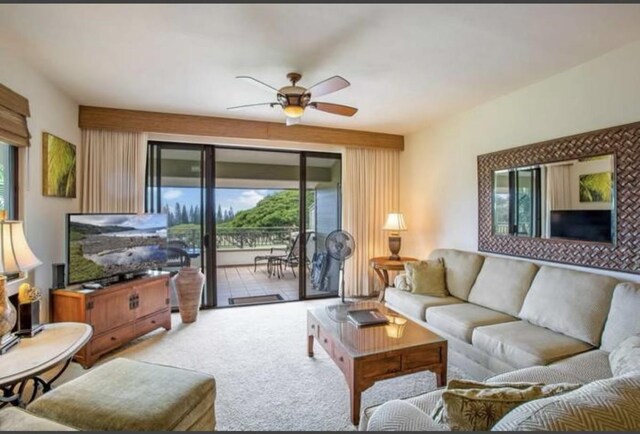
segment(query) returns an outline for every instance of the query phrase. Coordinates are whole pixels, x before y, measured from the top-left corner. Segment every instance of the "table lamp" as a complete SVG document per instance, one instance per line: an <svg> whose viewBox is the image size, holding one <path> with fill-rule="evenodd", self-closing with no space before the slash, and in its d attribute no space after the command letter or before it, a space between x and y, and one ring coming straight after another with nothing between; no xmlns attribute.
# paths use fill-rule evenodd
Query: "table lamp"
<svg viewBox="0 0 640 434"><path fill-rule="evenodd" d="M400 231L406 231L407 229L404 219L403 214L399 213L389 213L382 229L385 231L390 231L389 242L389 248L391 252L390 260L400 260L399 252L401 247L401 238L399 234Z"/></svg>
<svg viewBox="0 0 640 434"><path fill-rule="evenodd" d="M24 234L22 222L16 221L0 220L0 354L3 354L19 342L19 338L11 332L16 322L16 310L9 300L6 287L6 275L16 274L22 272L29 271L42 263L33 253L29 247Z"/></svg>

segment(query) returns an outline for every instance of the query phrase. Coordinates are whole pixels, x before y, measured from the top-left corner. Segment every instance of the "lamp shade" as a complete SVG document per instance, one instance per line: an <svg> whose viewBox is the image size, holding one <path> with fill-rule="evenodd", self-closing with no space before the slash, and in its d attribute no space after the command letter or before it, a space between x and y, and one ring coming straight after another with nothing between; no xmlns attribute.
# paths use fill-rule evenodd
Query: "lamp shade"
<svg viewBox="0 0 640 434"><path fill-rule="evenodd" d="M386 231L391 231L395 232L402 231L406 231L407 229L404 218L402 213L389 213L387 217L386 221L382 229Z"/></svg>
<svg viewBox="0 0 640 434"><path fill-rule="evenodd" d="M5 274L13 274L30 270L41 264L41 262L34 254L29 247L24 234L23 225L21 221L0 221L0 273Z"/></svg>

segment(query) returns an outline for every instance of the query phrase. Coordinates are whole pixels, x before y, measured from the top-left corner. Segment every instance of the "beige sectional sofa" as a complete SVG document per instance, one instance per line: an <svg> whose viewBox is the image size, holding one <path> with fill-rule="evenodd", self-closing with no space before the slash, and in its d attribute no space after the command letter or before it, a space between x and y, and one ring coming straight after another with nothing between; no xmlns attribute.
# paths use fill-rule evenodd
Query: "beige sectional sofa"
<svg viewBox="0 0 640 434"><path fill-rule="evenodd" d="M640 321L630 316L623 306L630 303L640 310L640 294L632 284L619 282L610 276L545 265L539 266L531 261L489 256L449 249L439 249L432 252L429 258L444 258L449 297L441 298L415 294L392 287L386 289L385 300L388 306L417 320L448 340L450 360L478 380L518 369L542 365L551 365L577 376L583 381L592 381L612 376L608 364L608 353L626 337L640 332ZM618 301L612 309L612 300Z"/></svg>
<svg viewBox="0 0 640 434"><path fill-rule="evenodd" d="M545 265L539 266L531 261L488 256L450 249L440 249L432 252L429 259L444 258L447 286L451 296L443 298L415 294L392 287L385 290L385 300L388 306L416 320L448 340L450 361L477 379L491 382L520 381L551 383L565 382L587 384L596 391L621 384L636 393L632 399L639 399L640 374L633 378L612 378L608 354L627 338L640 333L640 286L632 283L623 283L604 275ZM444 428L433 425L424 417L440 398L441 390L403 401L394 401L382 409L372 408L365 410L360 429L382 430L401 422L403 429L439 430ZM375 419L372 426L368 426L371 417Z"/></svg>

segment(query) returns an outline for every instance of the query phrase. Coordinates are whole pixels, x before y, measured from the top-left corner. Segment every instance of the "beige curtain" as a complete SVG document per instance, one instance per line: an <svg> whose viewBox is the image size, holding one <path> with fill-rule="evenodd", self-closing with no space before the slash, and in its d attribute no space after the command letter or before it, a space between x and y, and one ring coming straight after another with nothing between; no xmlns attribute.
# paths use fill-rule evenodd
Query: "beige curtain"
<svg viewBox="0 0 640 434"><path fill-rule="evenodd" d="M550 237L550 218L548 218L549 212L555 210L567 210L572 208L571 195L571 164L559 164L557 165L549 165L546 169L547 174L546 179L546 210L544 230L544 237Z"/></svg>
<svg viewBox="0 0 640 434"><path fill-rule="evenodd" d="M82 172L81 211L87 213L140 213L144 212L144 201L146 154L146 134L142 133L121 132L104 130L82 130Z"/></svg>
<svg viewBox="0 0 640 434"><path fill-rule="evenodd" d="M380 285L369 266L370 257L388 255L388 234L382 230L386 215L391 212L399 212L399 151L375 149L346 149L343 182L343 228L354 236L357 245L354 256L345 262L345 295L350 296L371 296Z"/></svg>

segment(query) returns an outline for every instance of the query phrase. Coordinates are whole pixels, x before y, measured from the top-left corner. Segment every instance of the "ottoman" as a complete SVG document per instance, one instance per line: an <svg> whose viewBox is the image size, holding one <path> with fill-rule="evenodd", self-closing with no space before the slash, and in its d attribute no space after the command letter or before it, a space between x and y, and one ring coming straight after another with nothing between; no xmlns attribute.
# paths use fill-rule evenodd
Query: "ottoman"
<svg viewBox="0 0 640 434"><path fill-rule="evenodd" d="M34 415L82 430L103 431L125 430L130 431L211 431L215 429L214 401L215 397L215 379L209 375L178 368L118 358L46 393L28 406L27 410Z"/></svg>

